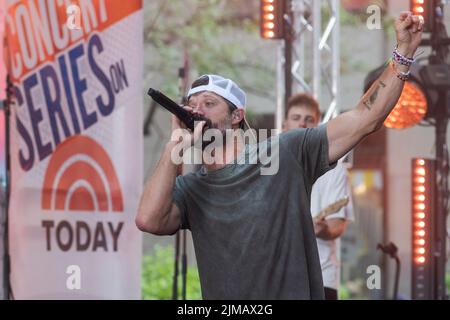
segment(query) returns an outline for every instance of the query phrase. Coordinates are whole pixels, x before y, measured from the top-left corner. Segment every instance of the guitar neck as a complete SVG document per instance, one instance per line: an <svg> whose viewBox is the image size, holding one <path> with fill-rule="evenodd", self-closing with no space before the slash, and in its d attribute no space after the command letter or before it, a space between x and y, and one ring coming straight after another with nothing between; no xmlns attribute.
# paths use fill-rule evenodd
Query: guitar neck
<svg viewBox="0 0 450 320"><path fill-rule="evenodd" d="M319 212L319 214L315 217L319 220L320 220L333 213L334 213L334 210L329 209L331 208L327 208Z"/></svg>
<svg viewBox="0 0 450 320"><path fill-rule="evenodd" d="M347 197L337 201L329 206L320 211L318 215L317 214L316 219L320 220L331 214L338 212L339 210L347 205L349 201L349 198Z"/></svg>

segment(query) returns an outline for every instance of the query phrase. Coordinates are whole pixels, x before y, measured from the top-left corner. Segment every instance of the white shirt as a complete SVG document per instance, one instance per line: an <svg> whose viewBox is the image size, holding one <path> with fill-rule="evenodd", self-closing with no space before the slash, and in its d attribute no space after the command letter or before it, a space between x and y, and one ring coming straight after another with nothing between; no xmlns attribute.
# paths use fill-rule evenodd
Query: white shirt
<svg viewBox="0 0 450 320"><path fill-rule="evenodd" d="M318 179L313 186L311 197L311 211L313 218L322 210L342 198L349 197L350 201L347 205L337 212L328 216L326 219L331 219L340 218L348 220L354 220L351 196L351 192L346 168L344 164L338 163L335 168L329 171ZM339 287L340 264L338 251L340 250L340 243L339 238L332 240L325 240L317 238L317 242L323 278L324 286L335 289Z"/></svg>

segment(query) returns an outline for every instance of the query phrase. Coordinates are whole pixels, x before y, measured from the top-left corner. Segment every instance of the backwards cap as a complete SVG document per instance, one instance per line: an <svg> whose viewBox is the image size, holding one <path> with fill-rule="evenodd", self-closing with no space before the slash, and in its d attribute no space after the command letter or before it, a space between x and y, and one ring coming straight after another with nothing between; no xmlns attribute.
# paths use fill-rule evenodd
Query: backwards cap
<svg viewBox="0 0 450 320"><path fill-rule="evenodd" d="M226 99L235 105L238 109L245 109L246 105L246 95L244 91L238 87L236 83L229 79L216 75L203 75L194 82L193 87L188 91L188 98L192 95L199 92L205 91L209 91L214 93ZM198 85L194 85L197 82L201 83Z"/></svg>

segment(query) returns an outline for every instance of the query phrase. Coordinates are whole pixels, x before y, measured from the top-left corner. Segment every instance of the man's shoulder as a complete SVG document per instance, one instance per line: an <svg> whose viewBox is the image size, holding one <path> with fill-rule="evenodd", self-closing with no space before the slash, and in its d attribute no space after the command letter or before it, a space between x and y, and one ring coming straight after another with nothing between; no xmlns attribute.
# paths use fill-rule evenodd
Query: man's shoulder
<svg viewBox="0 0 450 320"><path fill-rule="evenodd" d="M322 124L318 126L313 128L298 128L289 130L280 134L279 137L281 142L290 144L295 143L301 143L306 140L310 143L321 142L326 135L326 124Z"/></svg>

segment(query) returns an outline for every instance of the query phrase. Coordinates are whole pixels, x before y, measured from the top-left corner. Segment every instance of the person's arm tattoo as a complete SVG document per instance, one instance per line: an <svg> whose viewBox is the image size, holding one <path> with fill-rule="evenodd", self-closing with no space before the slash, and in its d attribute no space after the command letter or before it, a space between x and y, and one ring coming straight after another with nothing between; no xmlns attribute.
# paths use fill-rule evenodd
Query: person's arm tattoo
<svg viewBox="0 0 450 320"><path fill-rule="evenodd" d="M381 87L386 87L385 83L384 82L380 80L379 83L372 94L370 95L368 100L364 101L363 103L368 110L371 110L371 108L375 101L378 95L378 92Z"/></svg>

